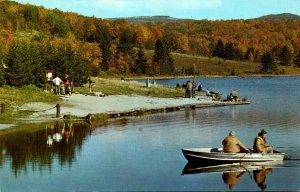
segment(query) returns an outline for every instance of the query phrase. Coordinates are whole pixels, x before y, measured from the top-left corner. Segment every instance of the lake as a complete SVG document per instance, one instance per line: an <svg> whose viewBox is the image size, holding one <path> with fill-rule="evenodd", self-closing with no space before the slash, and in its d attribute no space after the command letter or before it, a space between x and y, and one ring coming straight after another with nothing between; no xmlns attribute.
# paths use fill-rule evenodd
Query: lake
<svg viewBox="0 0 300 192"><path fill-rule="evenodd" d="M100 126L83 123L57 122L42 123L37 125L25 125L21 128L29 127L31 131L22 131L1 137L0 144L0 191L223 191L227 190L246 191L257 191L263 188L258 182L256 177L261 176L265 181L265 191L291 191L300 190L300 77L247 77L245 78L203 78L195 79L205 88L209 87L214 90L219 91L226 97L232 89L236 89L241 96L246 96L252 101L250 105L223 107L191 110L189 109L167 113L162 113L117 119ZM262 128L268 132L267 141L281 151L286 153L287 160L281 165L272 169L265 170L264 174L259 170L246 172L242 176L239 172L225 173L221 172L188 174L181 175L187 163L181 152L181 148L200 147L221 147L221 143L230 130L234 130L241 141L248 147L252 147L254 138ZM183 83L188 79L171 79L167 80L156 80L157 83L175 87L177 82ZM49 134L53 137L53 141L48 139ZM63 138L57 133L63 133ZM236 175L241 175L238 179Z"/></svg>

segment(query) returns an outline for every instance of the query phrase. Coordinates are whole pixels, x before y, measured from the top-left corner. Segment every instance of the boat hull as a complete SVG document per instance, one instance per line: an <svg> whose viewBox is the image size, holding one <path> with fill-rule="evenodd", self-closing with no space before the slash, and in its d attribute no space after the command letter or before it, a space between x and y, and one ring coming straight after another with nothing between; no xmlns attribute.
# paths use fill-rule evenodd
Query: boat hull
<svg viewBox="0 0 300 192"><path fill-rule="evenodd" d="M224 163L245 162L257 162L276 161L282 161L284 158L284 153L281 153L277 151L274 151L274 153L224 153L221 148L192 148L190 149L182 149L183 154L188 161L191 162L201 162L208 161L206 162Z"/></svg>

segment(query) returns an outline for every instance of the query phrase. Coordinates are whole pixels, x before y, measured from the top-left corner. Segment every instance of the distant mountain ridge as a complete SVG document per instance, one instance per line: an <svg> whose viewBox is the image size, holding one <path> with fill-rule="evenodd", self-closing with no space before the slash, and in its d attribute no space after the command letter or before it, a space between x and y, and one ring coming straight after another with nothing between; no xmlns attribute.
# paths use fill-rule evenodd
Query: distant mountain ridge
<svg viewBox="0 0 300 192"><path fill-rule="evenodd" d="M168 16L137 16L135 17L126 17L114 18L110 18L108 19L112 21L119 20L125 20L129 23L134 24L153 23L161 23L178 22L188 20L190 19L183 19L175 18Z"/></svg>
<svg viewBox="0 0 300 192"><path fill-rule="evenodd" d="M300 19L300 16L295 14L287 13L283 13L281 14L272 14L256 18L256 19L267 20L271 20L269 21L276 20L274 21L279 20L296 20Z"/></svg>
<svg viewBox="0 0 300 192"><path fill-rule="evenodd" d="M153 23L163 23L178 22L190 20L197 20L195 19L190 19L176 18L168 16L137 16L135 17L126 17L114 18L110 18L108 19L112 21L119 20L126 20L128 23L133 24ZM296 20L300 19L300 16L295 14L287 13L284 13L280 14L273 14L262 16L257 18L253 18L253 19L266 20L272 21L283 20ZM206 19L201 19L204 20Z"/></svg>

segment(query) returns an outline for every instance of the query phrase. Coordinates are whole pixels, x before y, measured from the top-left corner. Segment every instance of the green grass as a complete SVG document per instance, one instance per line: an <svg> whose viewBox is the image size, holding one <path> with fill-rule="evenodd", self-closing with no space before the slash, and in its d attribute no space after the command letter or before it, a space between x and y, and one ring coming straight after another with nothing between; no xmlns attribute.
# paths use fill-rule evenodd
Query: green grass
<svg viewBox="0 0 300 192"><path fill-rule="evenodd" d="M93 91L96 92L101 92L106 95L134 95L151 96L153 97L172 98L185 95L182 89L177 89L169 87L159 85L155 85L149 88L147 88L145 83L132 82L108 79L96 78L92 78L95 83L93 86ZM79 87L75 89L75 91L80 92L88 92L88 86L87 84L82 87L79 88Z"/></svg>
<svg viewBox="0 0 300 192"><path fill-rule="evenodd" d="M240 61L226 60L214 57L212 58L201 56L196 56L176 53L172 53L172 57L174 60L176 70L180 70L182 68L195 68L195 74L201 76L257 76L264 75L259 72L259 67L260 63L251 62L247 61ZM292 66L279 66L279 74L284 75L300 75L300 69ZM151 60L154 52L151 50L146 50L145 53L148 60Z"/></svg>
<svg viewBox="0 0 300 192"><path fill-rule="evenodd" d="M21 117L26 116L31 113L25 112L17 112L12 109L17 108L23 104L30 102L44 102L49 103L54 102L59 100L59 98L53 94L44 92L41 88L38 88L32 85L28 85L30 86L25 86L20 88L8 86L0 87L0 104L4 103L6 107L6 113L2 114L0 114L0 119L4 119L12 117Z"/></svg>
<svg viewBox="0 0 300 192"><path fill-rule="evenodd" d="M43 89L37 87L32 85L27 85L29 86L24 86L20 88L8 86L0 87L0 100L3 102L19 104L21 104L29 102L50 102L57 101L58 97L51 93L44 92Z"/></svg>

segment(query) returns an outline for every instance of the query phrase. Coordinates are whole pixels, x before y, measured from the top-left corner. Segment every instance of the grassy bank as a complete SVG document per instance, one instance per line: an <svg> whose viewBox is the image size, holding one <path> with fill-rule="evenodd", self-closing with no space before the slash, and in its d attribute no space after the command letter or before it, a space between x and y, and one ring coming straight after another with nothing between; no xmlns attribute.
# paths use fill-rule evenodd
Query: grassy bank
<svg viewBox="0 0 300 192"><path fill-rule="evenodd" d="M147 88L145 83L131 82L124 81L118 80L111 80L99 78L93 78L94 83L92 88L94 92L101 92L106 95L137 95L148 96L157 97L168 98L172 98L180 96L183 96L184 92L182 89L177 89L169 87L159 85L155 85L148 88ZM87 92L89 91L88 87L88 83L82 87L79 87L75 89L75 91L80 92Z"/></svg>
<svg viewBox="0 0 300 192"><path fill-rule="evenodd" d="M12 117L20 117L28 115L28 112L22 112L14 110L21 106L23 104L30 102L44 102L49 103L58 101L59 99L58 97L51 93L47 93L43 91L44 90L31 85L29 86L25 86L20 88L12 87L8 86L0 87L0 104L4 103L6 108L5 112L4 114L0 114L0 119L6 119Z"/></svg>
<svg viewBox="0 0 300 192"><path fill-rule="evenodd" d="M257 76L264 75L259 72L260 63L251 62L247 61L240 61L226 60L214 57L212 58L200 56L187 55L187 54L172 53L172 57L174 60L176 70L179 70L183 68L193 68L196 75L205 76L203 77L210 76ZM300 69L292 66L279 66L278 72L282 75L300 75ZM152 50L148 50L145 52L148 60L151 60L154 52Z"/></svg>
<svg viewBox="0 0 300 192"><path fill-rule="evenodd" d="M57 96L53 95L54 94L44 92L43 89L37 87L32 85L28 85L30 86L25 86L20 88L8 86L0 87L0 98L1 102L8 103L12 103L18 105L29 102L34 102L32 101L39 102L51 102L56 101L58 100Z"/></svg>

